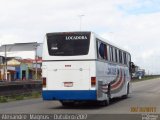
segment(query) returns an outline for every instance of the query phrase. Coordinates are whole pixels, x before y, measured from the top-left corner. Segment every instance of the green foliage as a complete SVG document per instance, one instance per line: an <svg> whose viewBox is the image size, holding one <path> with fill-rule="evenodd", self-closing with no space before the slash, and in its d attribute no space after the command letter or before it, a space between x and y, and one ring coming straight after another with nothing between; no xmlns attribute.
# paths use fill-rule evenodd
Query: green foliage
<svg viewBox="0 0 160 120"><path fill-rule="evenodd" d="M31 93L17 95L11 95L7 97L3 96L0 96L0 103L8 102L18 100L30 99L35 98L40 98L41 96L41 92L29 92Z"/></svg>
<svg viewBox="0 0 160 120"><path fill-rule="evenodd" d="M8 102L7 97L1 96L0 97L0 103Z"/></svg>
<svg viewBox="0 0 160 120"><path fill-rule="evenodd" d="M33 98L39 98L41 96L40 92L32 92L31 95Z"/></svg>
<svg viewBox="0 0 160 120"><path fill-rule="evenodd" d="M134 82L138 82L141 81L150 80L158 78L160 78L160 76L159 75L153 76L155 75L151 76L146 76L142 77L142 79L135 78L130 81Z"/></svg>
<svg viewBox="0 0 160 120"><path fill-rule="evenodd" d="M15 99L16 100L23 100L24 98L24 96L22 95L18 95L20 96L16 96Z"/></svg>

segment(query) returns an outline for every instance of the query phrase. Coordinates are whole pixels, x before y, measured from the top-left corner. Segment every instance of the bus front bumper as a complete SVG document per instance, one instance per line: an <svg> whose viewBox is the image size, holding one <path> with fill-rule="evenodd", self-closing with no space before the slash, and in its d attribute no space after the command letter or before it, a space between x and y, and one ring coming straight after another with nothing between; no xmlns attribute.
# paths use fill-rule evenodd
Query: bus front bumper
<svg viewBox="0 0 160 120"><path fill-rule="evenodd" d="M43 100L87 100L85 101L89 100L87 101L92 100L97 100L96 90L43 90L42 93Z"/></svg>

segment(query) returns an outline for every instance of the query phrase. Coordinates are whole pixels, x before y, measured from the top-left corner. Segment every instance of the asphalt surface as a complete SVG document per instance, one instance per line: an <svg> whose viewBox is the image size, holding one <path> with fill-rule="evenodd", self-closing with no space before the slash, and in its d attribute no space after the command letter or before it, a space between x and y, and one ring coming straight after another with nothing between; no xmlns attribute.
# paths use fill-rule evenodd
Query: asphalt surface
<svg viewBox="0 0 160 120"><path fill-rule="evenodd" d="M109 117L110 120L112 116L115 120L119 117L119 120L123 119L124 120L128 118L128 117L132 120L136 120L136 118L141 118L143 114L160 114L160 78L157 79L154 79L140 82L136 82L132 83L132 92L127 99L118 98L112 100L110 105L105 107L94 103L86 103L77 105L70 107L64 107L57 101L43 101L41 98L37 99L25 100L17 101L6 103L0 103L0 113L16 113L21 114L21 113L25 114L25 113L29 114L33 113L38 114L83 114L89 114L89 118L93 120L95 120L101 117L101 119L108 117ZM136 114L134 119L134 117L132 117L135 113ZM108 116L103 115L108 113ZM159 116L157 120L159 120L160 118ZM117 115L112 115L112 114L116 114ZM136 116L136 115L140 115L138 116Z"/></svg>

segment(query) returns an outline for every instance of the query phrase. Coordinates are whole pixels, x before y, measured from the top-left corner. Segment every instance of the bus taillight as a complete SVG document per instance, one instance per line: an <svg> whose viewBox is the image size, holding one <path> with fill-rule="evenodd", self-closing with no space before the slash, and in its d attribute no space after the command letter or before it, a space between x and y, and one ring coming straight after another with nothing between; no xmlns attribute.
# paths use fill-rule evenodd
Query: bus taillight
<svg viewBox="0 0 160 120"><path fill-rule="evenodd" d="M43 77L42 79L42 83L43 87L46 87L46 77Z"/></svg>
<svg viewBox="0 0 160 120"><path fill-rule="evenodd" d="M95 87L96 85L96 77L91 77L91 87Z"/></svg>

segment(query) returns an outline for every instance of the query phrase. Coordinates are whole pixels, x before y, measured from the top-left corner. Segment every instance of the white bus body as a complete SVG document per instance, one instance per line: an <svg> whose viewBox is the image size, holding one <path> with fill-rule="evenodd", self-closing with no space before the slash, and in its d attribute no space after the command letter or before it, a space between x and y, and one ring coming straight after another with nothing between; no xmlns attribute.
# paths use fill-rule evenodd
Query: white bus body
<svg viewBox="0 0 160 120"><path fill-rule="evenodd" d="M64 32L62 33L50 33L46 34L46 38L44 42L43 49L43 59L42 68L43 86L42 95L44 100L58 100L63 103L67 101L105 101L109 102L109 99L116 97L125 96L129 95L130 87L130 78L131 80L129 65L131 58L129 53L119 48L99 37L92 32Z"/></svg>

